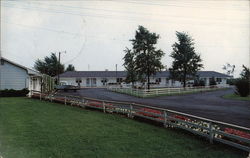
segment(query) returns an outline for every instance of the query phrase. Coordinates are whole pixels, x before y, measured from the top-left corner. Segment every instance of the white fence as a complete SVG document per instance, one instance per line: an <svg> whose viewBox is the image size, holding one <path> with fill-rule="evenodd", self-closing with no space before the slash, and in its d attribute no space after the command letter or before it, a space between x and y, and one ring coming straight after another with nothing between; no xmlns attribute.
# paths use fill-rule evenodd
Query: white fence
<svg viewBox="0 0 250 158"><path fill-rule="evenodd" d="M203 86L205 87L195 87L177 88L161 88L146 90L148 89L140 89L124 88L112 87L108 87L108 90L114 91L116 92L123 93L139 97L151 97L165 95L185 94L192 93L208 91L216 90L226 88L228 87L207 86Z"/></svg>
<svg viewBox="0 0 250 158"><path fill-rule="evenodd" d="M62 104L87 108L97 109L102 111L105 113L116 113L127 116L130 118L141 117L139 118L149 119L163 124L165 128L179 128L193 133L205 137L211 143L215 142L214 141L223 143L237 148L245 151L250 153L250 128L248 128L231 124L213 120L200 117L184 113L171 110L144 105L131 103L127 102L120 102L101 100L96 99L77 96L73 96L57 94L46 94L36 91L32 91L32 97L35 98L46 100L53 102L63 103Z"/></svg>

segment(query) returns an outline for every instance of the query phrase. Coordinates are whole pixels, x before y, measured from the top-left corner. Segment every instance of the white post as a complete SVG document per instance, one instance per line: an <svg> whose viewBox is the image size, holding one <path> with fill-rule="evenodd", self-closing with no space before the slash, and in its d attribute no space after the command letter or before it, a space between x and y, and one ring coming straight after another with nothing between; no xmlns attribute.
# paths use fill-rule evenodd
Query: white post
<svg viewBox="0 0 250 158"><path fill-rule="evenodd" d="M213 141L213 135L214 137L212 126L212 122L209 122L209 140L212 145Z"/></svg>
<svg viewBox="0 0 250 158"><path fill-rule="evenodd" d="M133 117L132 114L133 107L131 103L130 105L130 116L128 117L132 118Z"/></svg>
<svg viewBox="0 0 250 158"><path fill-rule="evenodd" d="M165 110L164 111L164 127L167 127L167 114Z"/></svg>
<svg viewBox="0 0 250 158"><path fill-rule="evenodd" d="M106 112L105 109L105 102L102 102L103 106L103 112L105 113Z"/></svg>

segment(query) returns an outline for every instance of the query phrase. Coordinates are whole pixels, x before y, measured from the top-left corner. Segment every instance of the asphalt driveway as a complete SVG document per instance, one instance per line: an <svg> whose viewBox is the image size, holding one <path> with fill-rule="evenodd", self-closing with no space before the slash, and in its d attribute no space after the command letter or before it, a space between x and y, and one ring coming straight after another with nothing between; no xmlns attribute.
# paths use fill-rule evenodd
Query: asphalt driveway
<svg viewBox="0 0 250 158"><path fill-rule="evenodd" d="M187 113L206 118L225 122L234 124L239 125L250 128L250 101L242 101L226 99L222 98L223 95L233 93L233 89L215 91L209 92L205 92L196 94L192 94L177 96L164 96L152 98L139 98L123 94L112 92L105 89L97 88L90 88L88 89L82 89L77 92L66 92L72 95L78 95L93 98L101 99L105 100L124 101L144 104L152 106L165 108L178 111Z"/></svg>

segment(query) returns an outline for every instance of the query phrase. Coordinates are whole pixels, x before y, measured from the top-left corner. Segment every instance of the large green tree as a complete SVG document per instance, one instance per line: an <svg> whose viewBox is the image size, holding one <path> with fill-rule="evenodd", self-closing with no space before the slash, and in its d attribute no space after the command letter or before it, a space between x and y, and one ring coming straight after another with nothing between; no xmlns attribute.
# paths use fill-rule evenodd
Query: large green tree
<svg viewBox="0 0 250 158"><path fill-rule="evenodd" d="M132 83L132 87L134 87L134 82L138 81L137 80L136 68L135 65L136 67L135 62L135 55L132 51L132 50L127 48L124 50L125 54L125 55L123 59L124 59L124 63L123 65L125 68L127 72L126 81L127 82L129 83L130 82Z"/></svg>
<svg viewBox="0 0 250 158"><path fill-rule="evenodd" d="M243 66L242 65L243 69L240 75L242 79L250 80L250 69L248 68L244 65Z"/></svg>
<svg viewBox="0 0 250 158"><path fill-rule="evenodd" d="M135 55L135 70L139 79L144 80L146 76L147 80L147 86L149 90L150 88L150 76L154 75L159 71L164 68L163 64L161 62L161 58L162 58L164 54L162 50L158 49L157 50L155 46L157 43L158 38L159 40L159 35L150 32L145 28L143 26L139 26L137 32L136 30L135 39L130 40L132 41L133 48L133 52Z"/></svg>
<svg viewBox="0 0 250 158"><path fill-rule="evenodd" d="M41 73L46 74L50 76L57 76L55 75L60 74L64 72L64 65L60 64L59 63L58 59L55 53L51 53L51 55L49 56L44 57L44 59L42 60L39 59L35 61L35 63L34 68Z"/></svg>
<svg viewBox="0 0 250 158"><path fill-rule="evenodd" d="M69 64L65 71L76 71L74 66L71 64Z"/></svg>
<svg viewBox="0 0 250 158"><path fill-rule="evenodd" d="M176 37L177 35L178 42L175 42L172 46L173 50L170 56L171 57L174 59L172 63L172 68L168 69L170 70L171 77L180 81L183 82L183 87L186 87L186 80L189 78L194 78L196 75L197 71L201 69L203 66L203 64L201 64L202 59L201 61L200 55L197 54L194 47L194 43L193 40L187 33L183 32L176 32Z"/></svg>

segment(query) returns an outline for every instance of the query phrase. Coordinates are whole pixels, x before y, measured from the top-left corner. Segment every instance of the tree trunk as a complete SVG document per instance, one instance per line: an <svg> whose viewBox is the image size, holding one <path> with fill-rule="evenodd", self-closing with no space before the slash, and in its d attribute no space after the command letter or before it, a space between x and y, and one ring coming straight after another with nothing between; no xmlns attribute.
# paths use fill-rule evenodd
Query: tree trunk
<svg viewBox="0 0 250 158"><path fill-rule="evenodd" d="M150 77L148 73L147 75L147 81L148 91L150 88Z"/></svg>
<svg viewBox="0 0 250 158"><path fill-rule="evenodd" d="M185 90L186 87L186 72L184 72L183 81L183 86Z"/></svg>

